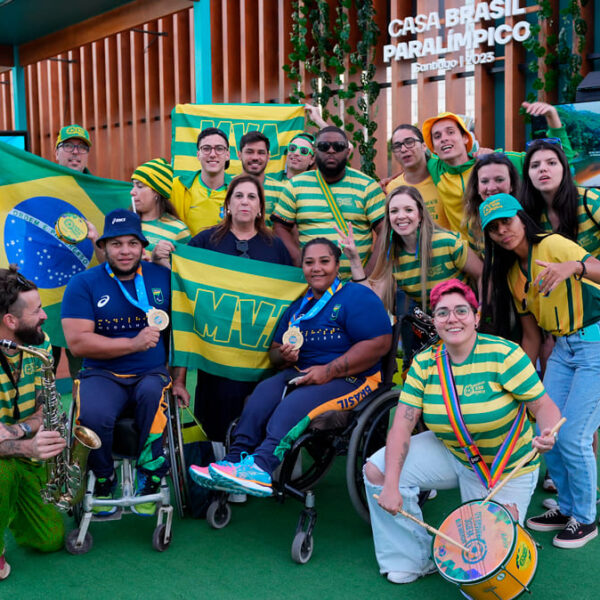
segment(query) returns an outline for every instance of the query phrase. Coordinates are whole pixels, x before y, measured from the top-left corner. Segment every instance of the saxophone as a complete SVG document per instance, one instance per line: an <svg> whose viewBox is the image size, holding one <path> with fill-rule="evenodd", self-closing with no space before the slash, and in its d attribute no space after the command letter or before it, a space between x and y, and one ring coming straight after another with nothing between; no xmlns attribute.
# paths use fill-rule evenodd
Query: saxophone
<svg viewBox="0 0 600 600"><path fill-rule="evenodd" d="M38 357L42 362L42 386L43 420L44 429L56 431L67 441L67 445L60 454L46 460L47 482L40 492L44 502L54 504L61 510L66 511L83 499L84 491L84 481L89 451L100 448L101 442L97 434L88 428L78 425L73 426L71 446L69 445L67 421L67 414L62 410L60 396L56 389L52 354L29 346L23 346L9 340L1 339L0 344L5 349L22 351Z"/></svg>

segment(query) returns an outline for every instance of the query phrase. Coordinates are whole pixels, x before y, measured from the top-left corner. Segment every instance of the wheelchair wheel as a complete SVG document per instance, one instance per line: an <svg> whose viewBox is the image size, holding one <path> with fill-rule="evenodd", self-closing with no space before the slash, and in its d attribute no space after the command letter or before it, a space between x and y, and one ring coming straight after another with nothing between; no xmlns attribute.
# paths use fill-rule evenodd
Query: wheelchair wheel
<svg viewBox="0 0 600 600"><path fill-rule="evenodd" d="M291 552L292 559L299 564L306 564L310 559L313 552L313 540L312 535L307 534L305 531L301 531L296 534L292 543Z"/></svg>
<svg viewBox="0 0 600 600"><path fill-rule="evenodd" d="M77 538L79 534L79 529L75 529L68 533L65 539L65 549L71 554L75 555L79 555L87 553L92 547L93 543L93 539L90 533L87 532L81 545L77 545Z"/></svg>
<svg viewBox="0 0 600 600"><path fill-rule="evenodd" d="M288 483L297 490L304 491L311 488L323 478L329 470L336 456L336 451L331 442L330 436L326 433L312 432L312 431L302 435L295 443L288 456L285 457L286 465L290 465L290 474ZM293 474L293 467L295 464L298 456L302 456L302 473L294 478Z"/></svg>
<svg viewBox="0 0 600 600"><path fill-rule="evenodd" d="M171 478L172 478L175 501L180 518L184 517L187 506L188 495L186 466L183 449L183 441L180 414L176 404L176 399L169 393L167 437L169 457L171 465Z"/></svg>
<svg viewBox="0 0 600 600"><path fill-rule="evenodd" d="M355 509L365 522L370 523L370 520L362 474L363 467L368 457L385 445L388 431L391 425L394 410L398 403L399 391L391 389L372 400L359 417L349 442L346 469L346 478L349 496Z"/></svg>
<svg viewBox="0 0 600 600"><path fill-rule="evenodd" d="M222 529L228 525L232 516L232 511L230 505L226 502L215 500L208 507L206 515L206 520L211 527L215 529Z"/></svg>
<svg viewBox="0 0 600 600"><path fill-rule="evenodd" d="M166 541L166 525L163 523L156 527L153 533L152 544L153 548L158 552L162 552L168 548L172 539L170 538Z"/></svg>

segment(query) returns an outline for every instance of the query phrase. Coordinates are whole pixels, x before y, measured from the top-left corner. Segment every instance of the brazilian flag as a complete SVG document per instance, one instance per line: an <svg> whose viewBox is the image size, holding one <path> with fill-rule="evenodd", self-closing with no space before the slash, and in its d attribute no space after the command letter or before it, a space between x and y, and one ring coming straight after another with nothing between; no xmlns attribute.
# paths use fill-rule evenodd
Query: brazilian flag
<svg viewBox="0 0 600 600"><path fill-rule="evenodd" d="M66 345L60 321L60 305L66 285L72 276L96 263L93 244L89 239L75 245L65 243L59 239L55 231L55 224L59 217L66 213L74 213L91 222L99 232L103 231L105 214L117 208L128 208L131 202L130 196L131 184L80 173L0 142L0 267L5 268L11 263L17 264L21 273L38 286L44 309L48 316L45 329L54 345Z"/></svg>
<svg viewBox="0 0 600 600"><path fill-rule="evenodd" d="M188 246L178 245L172 256L172 323L173 339L171 365L190 368L198 368L212 374L240 381L259 381L271 367L268 352L277 324L290 304L307 290L307 284L300 268L263 262Z"/></svg>
<svg viewBox="0 0 600 600"><path fill-rule="evenodd" d="M210 127L216 127L222 130L228 138L230 149L230 166L227 172L235 176L243 171L238 154L239 144L242 136L250 131L261 131L270 141L270 158L266 172L272 174L280 173L285 167L287 145L294 136L304 130L304 109L302 105L280 104L213 104L207 105L184 104L176 105L172 112L172 140L171 149L175 174L180 176L197 172L201 168L198 160L196 143L198 134L203 130Z"/></svg>

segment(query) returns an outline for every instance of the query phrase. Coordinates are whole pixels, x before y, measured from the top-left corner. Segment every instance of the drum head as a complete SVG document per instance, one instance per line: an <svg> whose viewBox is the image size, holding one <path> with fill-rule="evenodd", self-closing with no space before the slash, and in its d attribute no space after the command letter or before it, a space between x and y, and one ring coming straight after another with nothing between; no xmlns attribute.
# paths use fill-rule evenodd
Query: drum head
<svg viewBox="0 0 600 600"><path fill-rule="evenodd" d="M439 530L468 548L471 552L467 553L439 536L435 537L433 543L433 558L441 575L456 584L472 583L487 578L501 567L514 548L516 536L516 526L508 510L501 505L491 501L486 502L482 500L468 502L453 511L440 525Z"/></svg>

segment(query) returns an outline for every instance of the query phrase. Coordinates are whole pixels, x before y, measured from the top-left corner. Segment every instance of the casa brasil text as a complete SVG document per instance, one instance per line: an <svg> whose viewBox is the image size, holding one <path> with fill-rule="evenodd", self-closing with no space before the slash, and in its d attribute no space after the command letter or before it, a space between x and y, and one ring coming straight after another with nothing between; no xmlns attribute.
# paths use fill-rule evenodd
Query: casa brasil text
<svg viewBox="0 0 600 600"><path fill-rule="evenodd" d="M516 17L526 13L526 8L519 5L526 0L493 0L489 2L446 9L443 15L446 32L446 43L441 35L385 45L383 49L384 61L399 60L412 60L428 56L437 56L463 50L470 51L456 58L448 59L441 58L431 63L413 63L413 71L418 72L441 70L495 61L494 51L475 53L482 46L505 45L512 41L522 42L530 36L530 23L524 20L518 21L512 25L503 24L486 28L474 28L482 22L507 17ZM391 39L442 29L440 13L433 12L403 19L393 19L387 27ZM461 31L454 31L455 26Z"/></svg>

